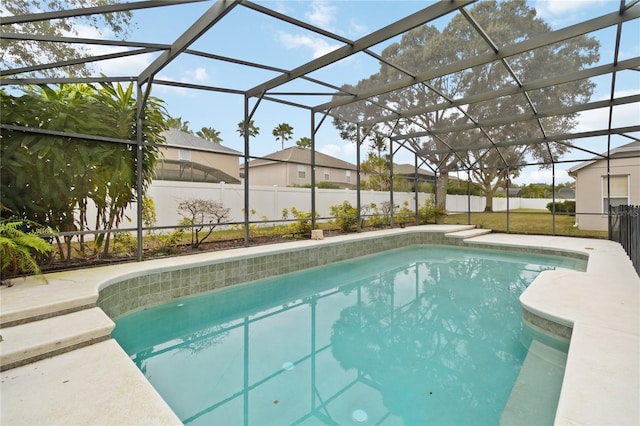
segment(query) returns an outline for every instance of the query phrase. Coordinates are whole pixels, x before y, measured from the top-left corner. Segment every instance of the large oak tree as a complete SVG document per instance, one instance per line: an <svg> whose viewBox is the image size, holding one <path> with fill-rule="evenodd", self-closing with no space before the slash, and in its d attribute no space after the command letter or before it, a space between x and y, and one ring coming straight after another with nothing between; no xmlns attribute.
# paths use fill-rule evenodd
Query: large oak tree
<svg viewBox="0 0 640 426"><path fill-rule="evenodd" d="M454 126L469 125L483 119L510 116L533 111L532 106L561 107L587 101L593 92L594 84L586 79L527 93L531 103L523 93L482 102L415 115L411 121L385 123L390 133L394 125L397 132L408 135L415 131L433 130L432 136L407 139L438 171L438 204L444 205L449 172L453 170L469 170L472 179L480 185L487 199L487 210L491 210L492 195L498 187L504 186L510 176L516 176L525 162L549 163L570 149L570 142L518 145L519 140L550 134L565 133L575 127L577 114L570 114L546 118L542 121L533 120L492 127L474 128L463 131L447 131ZM508 58L505 62L497 61L440 77L399 90L378 96L376 102L403 111L435 105L444 105L451 100L490 93L509 86L517 86L517 80L526 82L577 71L599 60L599 44L593 37L581 36ZM400 68L416 75L429 70L438 69L491 51L491 47L468 22L463 15L458 14L441 30L432 25L423 25L404 34L399 42L393 43L383 50L382 57L398 67L392 67L382 63L379 72L361 81L354 87L345 86L346 90L357 93L365 89L394 82L407 76ZM528 39L550 31L549 25L536 16L536 11L521 0L504 2L482 1L469 9L469 13L499 47ZM360 102L338 108L337 112L348 121L357 122L379 117L381 109L370 103ZM353 126L334 120L343 135L353 140ZM515 145L487 149L493 142L516 141Z"/></svg>

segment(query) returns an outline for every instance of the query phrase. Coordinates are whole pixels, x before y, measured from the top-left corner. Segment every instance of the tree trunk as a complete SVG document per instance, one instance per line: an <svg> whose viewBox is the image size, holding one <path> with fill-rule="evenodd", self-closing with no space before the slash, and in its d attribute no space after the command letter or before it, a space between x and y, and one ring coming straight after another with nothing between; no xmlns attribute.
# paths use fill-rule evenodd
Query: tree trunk
<svg viewBox="0 0 640 426"><path fill-rule="evenodd" d="M486 201L486 205L484 211L487 212L493 212L493 191L486 191L485 194Z"/></svg>
<svg viewBox="0 0 640 426"><path fill-rule="evenodd" d="M446 199L448 184L449 177L448 170L441 170L438 177L436 190L437 206L441 207L446 209Z"/></svg>

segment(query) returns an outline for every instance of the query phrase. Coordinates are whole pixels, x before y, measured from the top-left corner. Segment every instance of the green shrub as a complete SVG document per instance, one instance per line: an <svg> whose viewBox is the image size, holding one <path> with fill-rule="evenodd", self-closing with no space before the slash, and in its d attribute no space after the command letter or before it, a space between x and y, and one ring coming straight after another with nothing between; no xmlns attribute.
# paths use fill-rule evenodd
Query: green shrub
<svg viewBox="0 0 640 426"><path fill-rule="evenodd" d="M114 234L113 241L114 243L113 248L113 252L117 254L131 254L137 252L137 240L131 232L118 232Z"/></svg>
<svg viewBox="0 0 640 426"><path fill-rule="evenodd" d="M572 200L566 200L561 202L558 201L554 202L549 202L546 207L552 214L554 211L554 205L555 207L555 213L567 213L571 216L575 216L576 203Z"/></svg>
<svg viewBox="0 0 640 426"><path fill-rule="evenodd" d="M384 227L390 225L390 208L391 204L387 201L381 203L380 207L374 203L372 203L368 206L364 206L362 209L362 216L363 226L368 226L376 228Z"/></svg>
<svg viewBox="0 0 640 426"><path fill-rule="evenodd" d="M568 212L570 216L575 216L576 208L576 201L572 200L565 200L564 202L567 214Z"/></svg>
<svg viewBox="0 0 640 426"><path fill-rule="evenodd" d="M37 232L26 232L22 230L28 222L15 218L0 220L0 251L2 280L3 281L21 274L27 274L42 275L37 260L38 257L44 256L54 251L53 247L46 241L39 236ZM36 223L28 223L32 227L41 227ZM52 233L52 229L42 230L42 232Z"/></svg>
<svg viewBox="0 0 640 426"><path fill-rule="evenodd" d="M304 236L310 236L311 232L311 220L312 212L303 212L298 210L293 206L290 211L292 215L297 221L288 226L292 233Z"/></svg>
<svg viewBox="0 0 640 426"><path fill-rule="evenodd" d="M342 204L330 206L331 215L335 217L335 222L343 232L347 232L353 228L357 225L357 220L358 210L345 200Z"/></svg>
<svg viewBox="0 0 640 426"><path fill-rule="evenodd" d="M423 206L419 208L418 214L420 223L428 223L432 221L438 222L440 218L442 218L447 215L447 210L435 204L434 198L428 198Z"/></svg>
<svg viewBox="0 0 640 426"><path fill-rule="evenodd" d="M409 208L409 204L408 201L405 201L402 206L394 216L394 221L400 224L415 222L415 212Z"/></svg>

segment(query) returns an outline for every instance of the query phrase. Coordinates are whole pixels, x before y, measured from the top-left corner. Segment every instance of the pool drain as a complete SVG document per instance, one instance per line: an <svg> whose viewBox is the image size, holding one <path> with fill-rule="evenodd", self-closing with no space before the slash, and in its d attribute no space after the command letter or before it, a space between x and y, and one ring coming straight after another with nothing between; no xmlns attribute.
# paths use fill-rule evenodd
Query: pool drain
<svg viewBox="0 0 640 426"><path fill-rule="evenodd" d="M362 423L366 422L368 419L368 415L364 410L360 409L355 409L352 414L352 418L355 422Z"/></svg>
<svg viewBox="0 0 640 426"><path fill-rule="evenodd" d="M290 362L284 362L282 366L283 369L288 371L293 369L295 367L294 363Z"/></svg>

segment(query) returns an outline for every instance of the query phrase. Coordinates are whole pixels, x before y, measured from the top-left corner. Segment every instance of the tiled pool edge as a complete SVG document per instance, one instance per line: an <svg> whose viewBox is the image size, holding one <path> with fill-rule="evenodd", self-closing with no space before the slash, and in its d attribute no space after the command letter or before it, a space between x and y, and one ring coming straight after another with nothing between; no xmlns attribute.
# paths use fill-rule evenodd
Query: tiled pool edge
<svg viewBox="0 0 640 426"><path fill-rule="evenodd" d="M173 270L144 270L123 280L116 279L101 284L97 304L111 319L116 319L128 313L174 300L238 284L245 283L354 258L419 244L446 244L445 232L423 231L413 232L394 233L375 236L362 234L356 239L336 239L319 241L312 245L280 249L276 246L264 246L264 253L242 254L228 258L211 259L191 265L176 266Z"/></svg>
<svg viewBox="0 0 640 426"><path fill-rule="evenodd" d="M137 310L154 306L181 298L195 295L226 287L272 277L345 260L410 246L423 244L466 245L462 239L451 239L446 237L447 231L419 230L406 230L406 232L385 232L381 235L372 235L362 234L357 238L324 240L300 247L293 246L286 249L280 249L276 246L264 247L263 253L241 254L227 258L219 258L200 261L194 264L176 265L172 270L149 268L121 280L116 278L101 284L96 305L105 311L110 318L115 319ZM582 253L541 248L537 249L527 248L519 250L486 244L473 246L479 248L572 257L586 260L588 256Z"/></svg>

